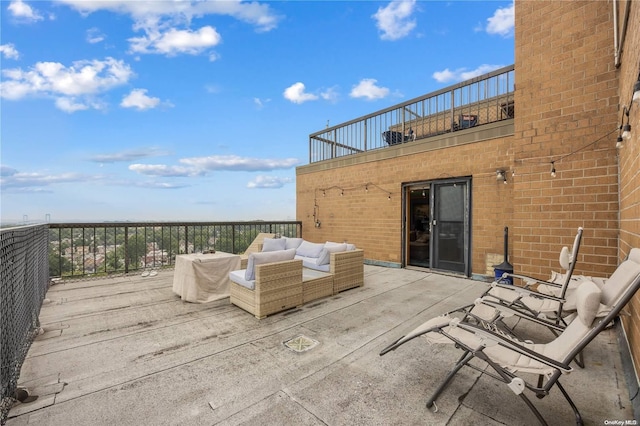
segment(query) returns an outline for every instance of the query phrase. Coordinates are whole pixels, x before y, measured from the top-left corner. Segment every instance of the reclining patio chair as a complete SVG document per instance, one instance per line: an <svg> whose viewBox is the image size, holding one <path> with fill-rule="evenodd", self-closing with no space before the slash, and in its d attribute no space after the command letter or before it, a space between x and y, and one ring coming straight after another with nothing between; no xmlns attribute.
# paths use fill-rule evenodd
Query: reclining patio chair
<svg viewBox="0 0 640 426"><path fill-rule="evenodd" d="M640 286L640 270L630 284L626 286L614 304L608 308L606 316L600 319L596 319L602 307L601 302L606 302L601 290L593 282L585 282L576 289L576 300L577 316L557 338L547 344L535 344L518 340L497 330L453 319L428 325L423 324L381 351L380 356L384 355L416 337L424 335L428 341L440 342L446 339L464 352L451 371L437 388L426 404L428 408L435 407L435 401L462 367L467 366L506 384L511 390L523 400L541 424L547 424L543 416L525 394L525 390L529 391L539 398L545 397L556 385L574 412L577 424L582 424L582 418L577 408L559 380L562 375L573 371L569 363L614 319L632 298ZM486 362L494 373L469 363L474 357ZM524 373L532 373L538 377L537 384L530 383L520 375Z"/></svg>
<svg viewBox="0 0 640 426"><path fill-rule="evenodd" d="M568 291L572 278L576 263L583 232L583 228L579 227L577 231L571 253L566 246L561 249L559 261L561 266L566 270L561 283L540 280L532 277L510 273L503 274L504 278L510 277L523 281L524 286L505 285L499 281L492 284L492 288L483 295L483 300L494 302L493 305L522 310L535 318L552 318L552 322L562 328L566 325L563 321L563 310L569 296ZM575 310L575 300L571 297L569 310ZM540 291L540 286L543 290L552 289L552 293ZM535 291L531 286L537 285Z"/></svg>
<svg viewBox="0 0 640 426"><path fill-rule="evenodd" d="M517 306L503 299L497 298L490 294L482 298L482 304L492 307L501 312L502 316L509 315L515 309L525 313L529 312L531 315L529 319L547 327L553 331L560 332L565 328L567 323L576 316L571 314L576 311L575 291L586 281L582 281L571 291L567 290L572 280L566 279L564 285L564 291L568 294L562 303L557 301L558 297L541 295L534 296L525 296L519 299ZM640 274L640 248L632 248L627 259L620 264L608 279L594 282L602 290L603 296L602 306L598 314L598 318L606 315L611 307L615 305L628 285ZM570 314L564 317L557 316L550 319L548 315L555 315L559 313ZM526 306L526 310L521 310L521 306ZM537 306L532 308L533 303Z"/></svg>
<svg viewBox="0 0 640 426"><path fill-rule="evenodd" d="M466 305L444 314L425 323L426 327L448 321L454 316L459 317L461 321L479 324L491 324L491 326L500 328L503 332L511 334L515 337L514 325L509 325L503 320L506 318L523 316L551 329L557 333L563 330L565 324L560 324L555 320L550 321L544 316L550 311L560 314L560 309L564 299L560 297L551 296L540 294L527 286L534 283L539 284L547 282L517 274L518 278L525 280L525 288L512 285L503 285L496 283L472 304ZM567 256L568 250L565 246L561 252L561 262L567 270L564 285L568 285L574 269L583 232L582 228L578 228L571 254Z"/></svg>

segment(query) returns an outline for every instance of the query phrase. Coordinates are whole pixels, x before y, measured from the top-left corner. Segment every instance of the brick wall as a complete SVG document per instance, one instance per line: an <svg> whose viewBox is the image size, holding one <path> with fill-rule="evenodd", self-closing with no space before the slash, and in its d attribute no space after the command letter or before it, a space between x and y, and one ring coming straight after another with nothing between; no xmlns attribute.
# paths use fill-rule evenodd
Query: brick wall
<svg viewBox="0 0 640 426"><path fill-rule="evenodd" d="M404 152L399 148L396 153L377 160L378 153L360 155L360 160L316 170L312 167L302 167L297 169L297 220L303 221L303 234L306 239L317 242L346 240L365 250L365 258L372 261L400 264L402 257L402 204L401 189L403 183L471 176L472 204L472 252L471 268L473 273L486 274L486 254L491 253L503 253L503 226L509 226L513 208L511 203L513 186L496 181L496 168L510 169L511 159L510 136L459 145L444 149ZM319 228L314 227L314 204L317 218L322 224ZM384 148L390 154L396 148ZM410 145L420 146L419 141Z"/></svg>
<svg viewBox="0 0 640 426"><path fill-rule="evenodd" d="M632 127L632 139L624 143L624 147L619 150L620 176L620 217L619 260L623 260L628 254L631 248L640 248L640 104L636 103L630 108L629 121ZM640 78L640 33L636 24L640 21L640 4L632 1L630 10L629 23L630 27L626 35L620 59L620 105L629 105L634 83ZM627 307L631 315L623 319L637 371L640 370L640 297L638 294ZM626 4L622 1L619 6L619 14L623 16Z"/></svg>
<svg viewBox="0 0 640 426"><path fill-rule="evenodd" d="M515 69L516 83L515 102L517 109L513 142L515 177L514 182L514 240L513 263L523 273L546 279L550 269L557 269L558 246L571 245L578 226L585 228L576 271L590 275L607 276L615 268L618 258L618 179L616 142L618 119L618 75L614 63L612 6L607 2L545 2L517 1L515 5ZM550 176L552 167L556 168L556 178Z"/></svg>

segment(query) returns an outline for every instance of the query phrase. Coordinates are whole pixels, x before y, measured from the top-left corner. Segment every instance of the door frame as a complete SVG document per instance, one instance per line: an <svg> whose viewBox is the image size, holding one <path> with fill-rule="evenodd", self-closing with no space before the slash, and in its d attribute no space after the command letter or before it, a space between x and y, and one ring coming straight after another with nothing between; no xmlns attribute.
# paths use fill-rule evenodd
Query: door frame
<svg viewBox="0 0 640 426"><path fill-rule="evenodd" d="M471 258L472 236L471 228L472 220L472 180L471 176L454 177L452 176L447 178L406 182L401 185L402 202L401 247L401 263L402 267L413 266L409 264L409 235L411 196L411 190L415 190L428 188L430 201L429 202L431 211L433 212L436 192L435 185L461 183L466 185L467 191L464 215L464 234L463 238L465 242L463 249L464 271L464 276L471 277ZM429 269L458 274L462 272L437 269L432 268L431 264L433 257L434 238L430 238L430 246ZM433 219L433 215L430 216L431 224Z"/></svg>

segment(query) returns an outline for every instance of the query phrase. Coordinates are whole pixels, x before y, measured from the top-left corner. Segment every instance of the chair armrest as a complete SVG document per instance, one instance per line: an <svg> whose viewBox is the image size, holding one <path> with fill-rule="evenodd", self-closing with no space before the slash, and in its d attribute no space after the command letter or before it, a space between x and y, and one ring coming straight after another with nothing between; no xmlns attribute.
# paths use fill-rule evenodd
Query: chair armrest
<svg viewBox="0 0 640 426"><path fill-rule="evenodd" d="M544 284L560 288L563 286L557 283L552 282L538 279L533 277L518 274L508 273L504 273L503 276L520 279L526 283L525 286L528 286L538 284Z"/></svg>
<svg viewBox="0 0 640 426"><path fill-rule="evenodd" d="M505 318L506 317L515 316L545 327L561 332L565 329L565 327L556 323L557 322L550 321L543 318L537 317L528 312L515 309L500 302L488 299L482 298L478 301L484 305L491 307L498 311L501 317ZM467 315L473 315L471 310ZM483 321L481 317L478 321Z"/></svg>
<svg viewBox="0 0 640 426"><path fill-rule="evenodd" d="M267 291L289 286L293 283L300 283L300 288L302 288L302 260L288 260L284 261L255 265L256 279L256 292Z"/></svg>
<svg viewBox="0 0 640 426"><path fill-rule="evenodd" d="M478 326L468 323L457 322L450 325L452 325L474 334L481 339L493 342L503 347L514 351L548 366L566 373L573 371L572 367L566 362L562 362L548 357L540 353L534 351L524 346L519 342L507 337Z"/></svg>
<svg viewBox="0 0 640 426"><path fill-rule="evenodd" d="M565 303L567 301L563 298L562 298L542 293L529 289L525 287L520 287L512 285L508 285L496 283L491 283L492 288L501 288L509 290L517 293L523 296L527 296L534 297L542 299L546 299L554 301L561 303ZM492 295L489 290L486 295L502 300L499 296Z"/></svg>
<svg viewBox="0 0 640 426"><path fill-rule="evenodd" d="M360 249L331 253L330 258L330 272L334 277L334 294L344 290L364 285L364 250Z"/></svg>

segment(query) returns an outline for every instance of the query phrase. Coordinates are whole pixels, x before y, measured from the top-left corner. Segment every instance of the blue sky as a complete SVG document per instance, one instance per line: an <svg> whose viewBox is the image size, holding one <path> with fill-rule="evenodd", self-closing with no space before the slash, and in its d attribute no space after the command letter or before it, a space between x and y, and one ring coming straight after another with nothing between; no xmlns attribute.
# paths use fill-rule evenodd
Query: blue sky
<svg viewBox="0 0 640 426"><path fill-rule="evenodd" d="M63 0L51 1L1 1L0 43L1 222L44 221L164 220L169 221L295 220L295 167L308 164L308 134L422 95L514 62L513 9L512 1L269 1L265 2L221 1Z"/></svg>

